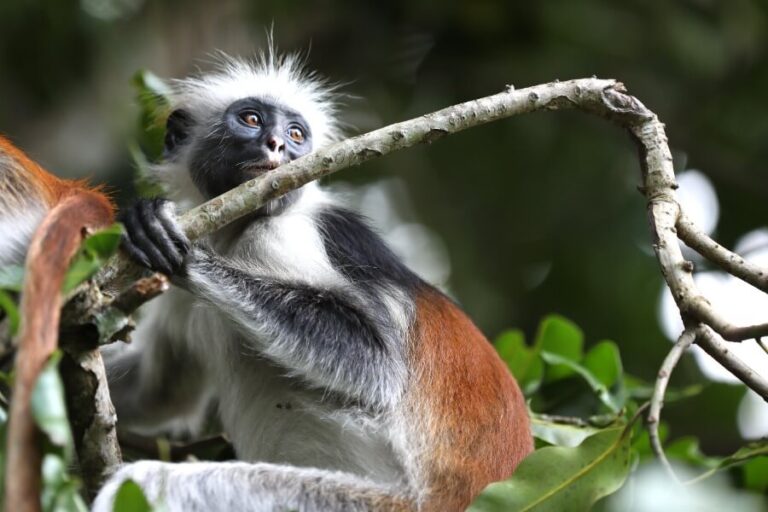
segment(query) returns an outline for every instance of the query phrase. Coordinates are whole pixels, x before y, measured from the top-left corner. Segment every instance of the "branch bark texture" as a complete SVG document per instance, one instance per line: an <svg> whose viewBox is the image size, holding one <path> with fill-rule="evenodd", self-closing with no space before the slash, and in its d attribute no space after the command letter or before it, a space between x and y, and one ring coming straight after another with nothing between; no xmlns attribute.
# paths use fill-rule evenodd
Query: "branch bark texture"
<svg viewBox="0 0 768 512"><path fill-rule="evenodd" d="M67 352L59 365L66 392L68 410L81 474L89 497L93 498L113 469L117 467L122 461L116 428L117 418L110 398L104 365L98 349Z"/></svg>
<svg viewBox="0 0 768 512"><path fill-rule="evenodd" d="M291 162L252 180L182 215L181 223L188 236L193 239L209 233L251 212L268 201L311 181L407 147L434 142L450 134L508 117L540 110L557 110L567 108L579 108L609 116L621 116L623 105L613 105L615 93L626 99L631 98L618 92L623 90L623 86L615 81L592 78L550 83L518 90L508 87L505 92L459 104L407 121L395 124L337 143Z"/></svg>

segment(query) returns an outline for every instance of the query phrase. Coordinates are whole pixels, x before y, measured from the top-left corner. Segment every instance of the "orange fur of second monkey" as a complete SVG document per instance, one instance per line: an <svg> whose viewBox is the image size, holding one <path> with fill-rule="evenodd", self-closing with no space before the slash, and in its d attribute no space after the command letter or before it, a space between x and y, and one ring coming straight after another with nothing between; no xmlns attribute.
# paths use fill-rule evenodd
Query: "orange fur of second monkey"
<svg viewBox="0 0 768 512"><path fill-rule="evenodd" d="M6 467L14 469L6 473L5 511L30 512L40 510L40 465L42 458L37 430L31 414L30 403L33 386L44 364L57 346L61 301L60 291L69 262L80 246L84 228L92 229L106 226L112 222L114 210L111 201L99 188L88 187L84 181L65 180L55 177L29 158L5 138L0 136L0 218L21 215L29 209L40 213L40 222L35 228L27 249L25 280L21 303L22 321L15 367L15 377L10 412Z"/></svg>

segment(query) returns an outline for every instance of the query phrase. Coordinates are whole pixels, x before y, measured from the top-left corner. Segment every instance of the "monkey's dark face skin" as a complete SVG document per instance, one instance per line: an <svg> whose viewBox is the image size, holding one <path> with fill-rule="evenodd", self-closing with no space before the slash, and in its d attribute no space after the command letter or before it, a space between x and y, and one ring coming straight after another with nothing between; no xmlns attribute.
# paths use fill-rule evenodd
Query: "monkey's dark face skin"
<svg viewBox="0 0 768 512"><path fill-rule="evenodd" d="M306 120L299 113L270 101L257 98L245 98L232 103L224 112L221 119L213 127L194 147L189 164L190 173L197 187L207 199L217 196L261 174L310 152L312 148L312 137ZM167 157L172 157L177 146L186 142L194 122L184 111L176 111L169 118L167 127L165 153Z"/></svg>

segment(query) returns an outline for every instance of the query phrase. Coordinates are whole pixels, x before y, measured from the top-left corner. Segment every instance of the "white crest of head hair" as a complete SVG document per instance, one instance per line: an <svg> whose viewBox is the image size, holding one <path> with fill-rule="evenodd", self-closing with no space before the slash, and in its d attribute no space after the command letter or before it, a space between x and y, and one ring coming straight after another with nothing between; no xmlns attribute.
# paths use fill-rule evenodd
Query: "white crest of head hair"
<svg viewBox="0 0 768 512"><path fill-rule="evenodd" d="M173 109L184 108L199 122L207 123L211 116L218 116L232 103L240 99L252 97L267 99L298 112L306 119L313 138L313 150L322 147L341 138L339 125L336 116L339 94L335 92L337 86L304 67L303 57L297 53L279 55L271 43L267 52L261 52L253 59L238 59L220 53L217 57L217 66L214 71L190 78L174 81L171 101Z"/></svg>

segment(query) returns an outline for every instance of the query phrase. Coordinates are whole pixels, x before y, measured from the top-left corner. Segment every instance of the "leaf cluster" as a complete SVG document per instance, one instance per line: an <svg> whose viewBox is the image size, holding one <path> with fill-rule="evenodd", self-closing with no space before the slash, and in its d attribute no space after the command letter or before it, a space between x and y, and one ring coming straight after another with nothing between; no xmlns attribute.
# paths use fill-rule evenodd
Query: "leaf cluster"
<svg viewBox="0 0 768 512"><path fill-rule="evenodd" d="M585 352L583 332L574 323L558 315L550 315L541 322L532 344L527 344L523 333L518 330L505 331L494 342L496 349L520 384L529 401L532 429L537 445L536 451L524 460L511 479L489 485L469 509L473 512L488 512L590 510L603 498L623 487L640 461L653 457L647 433L639 420L644 412L642 404L651 394L651 385L624 372L618 345L610 340L599 341ZM674 460L701 470L700 476L687 484L693 486L720 471L737 468L742 487L758 491L768 489L768 443L756 443L745 446L729 457L719 458L705 456L699 448L698 439L689 436L680 438L667 445L666 454ZM699 394L702 386L691 387L669 391L667 401L681 400ZM661 436L665 439L669 428L662 423Z"/></svg>

